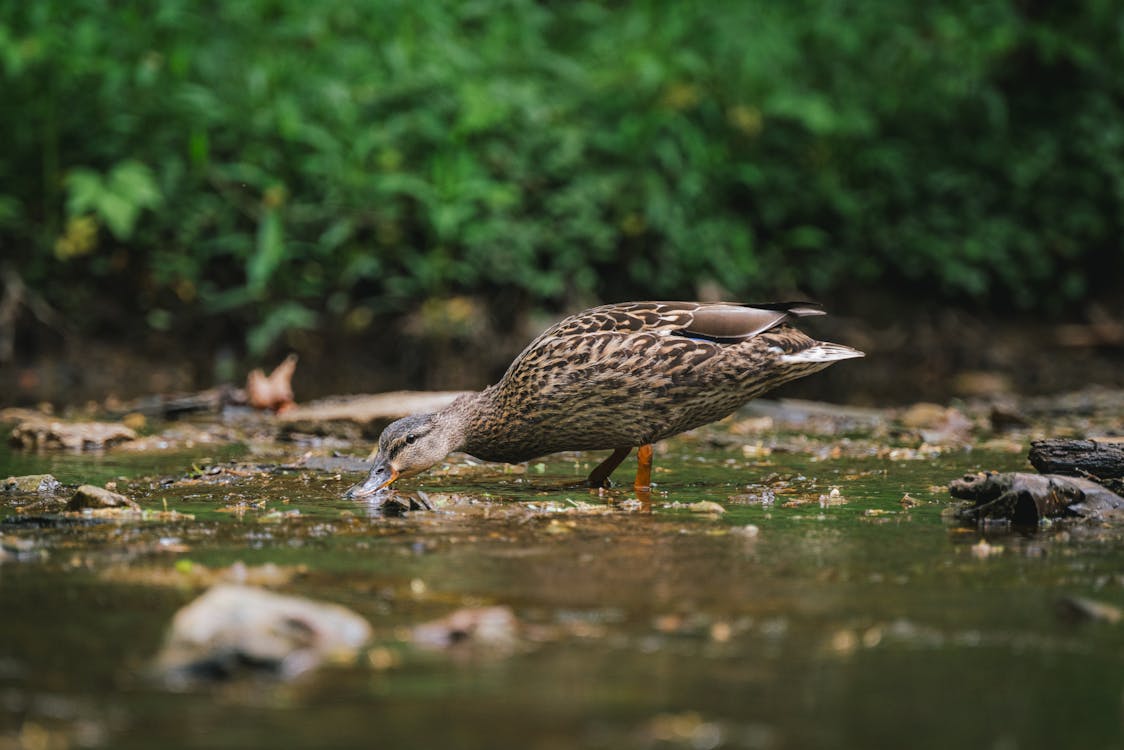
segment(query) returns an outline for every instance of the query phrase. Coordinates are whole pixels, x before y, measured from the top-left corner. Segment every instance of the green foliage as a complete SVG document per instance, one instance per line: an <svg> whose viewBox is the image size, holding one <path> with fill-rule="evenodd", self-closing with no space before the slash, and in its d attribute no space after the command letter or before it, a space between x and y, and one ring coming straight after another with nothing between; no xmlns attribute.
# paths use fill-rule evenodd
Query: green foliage
<svg viewBox="0 0 1124 750"><path fill-rule="evenodd" d="M433 296L462 293L554 306L592 298L692 296L698 283L715 280L737 298L803 289L820 297L880 286L935 302L968 298L1047 311L1111 283L1105 271L1120 271L1124 215L1124 10L1107 0L1058 5L991 0L939 4L788 2L641 3L400 0L246 0L236 3L165 0L153 5L91 0L43 0L0 5L0 68L9 114L0 121L7 157L0 162L0 243L34 285L65 310L113 278L156 329L211 319L246 329L251 346L262 351L287 330L407 311Z"/></svg>
<svg viewBox="0 0 1124 750"><path fill-rule="evenodd" d="M66 209L68 216L75 217L91 212L103 221L118 240L129 240L140 214L145 209L156 208L160 203L161 197L151 172L146 166L138 162L126 160L118 163L104 177L89 169L75 168L66 175L67 194Z"/></svg>

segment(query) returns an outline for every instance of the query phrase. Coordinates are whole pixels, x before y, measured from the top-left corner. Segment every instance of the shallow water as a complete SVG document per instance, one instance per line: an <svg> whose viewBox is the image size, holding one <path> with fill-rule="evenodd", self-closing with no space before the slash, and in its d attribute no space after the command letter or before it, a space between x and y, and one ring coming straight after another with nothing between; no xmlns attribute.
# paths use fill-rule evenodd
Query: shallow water
<svg viewBox="0 0 1124 750"><path fill-rule="evenodd" d="M36 554L0 565L0 747L172 747L739 748L865 747L1116 748L1124 744L1124 625L1067 622L1055 612L1059 595L1084 595L1119 604L1124 597L1124 550L1119 533L1054 525L1034 532L982 534L941 519L950 502L939 486L971 469L1023 469L1022 455L953 449L931 459L829 458L798 452L752 457L682 437L664 444L649 508L622 489L599 495L574 486L598 457L562 455L513 471L464 463L411 481L436 509L393 517L340 496L357 477L300 470L182 478L196 465L224 462L247 450L236 447L163 455L65 456L0 452L0 476L51 470L65 483L112 481L146 508L194 514L194 519L54 525L4 499L0 534L35 543ZM304 567L281 591L346 605L370 620L376 641L357 665L324 669L286 684L257 680L171 692L146 676L173 613L201 591L187 582L169 585L165 574L188 562L214 568L237 562ZM418 648L408 629L464 606L509 605L520 622L519 635L501 647ZM719 502L724 515L694 513L681 506L703 501ZM290 460L302 450L280 444L275 461ZM921 504L903 508L906 491Z"/></svg>

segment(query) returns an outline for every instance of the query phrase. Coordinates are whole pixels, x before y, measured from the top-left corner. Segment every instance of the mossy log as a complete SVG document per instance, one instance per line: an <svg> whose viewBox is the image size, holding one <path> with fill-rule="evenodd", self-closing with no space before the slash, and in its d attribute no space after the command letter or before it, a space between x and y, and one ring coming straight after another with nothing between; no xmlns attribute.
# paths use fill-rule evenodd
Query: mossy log
<svg viewBox="0 0 1124 750"><path fill-rule="evenodd" d="M977 521L988 519L1005 519L1017 525L1035 525L1047 518L1075 517L1096 520L1124 520L1124 498L1096 483L1083 478L1054 475L1039 475L1019 472L1011 473L981 472L967 475L950 483L950 494L956 498L972 500L975 505L957 510L957 517L962 520Z"/></svg>

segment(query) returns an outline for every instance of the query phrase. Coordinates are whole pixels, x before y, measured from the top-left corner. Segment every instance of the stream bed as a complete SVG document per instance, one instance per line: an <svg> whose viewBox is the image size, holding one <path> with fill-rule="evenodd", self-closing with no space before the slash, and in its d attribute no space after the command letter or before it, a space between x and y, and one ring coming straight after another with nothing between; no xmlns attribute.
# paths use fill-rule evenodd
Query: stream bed
<svg viewBox="0 0 1124 750"><path fill-rule="evenodd" d="M602 455L564 454L514 467L478 464L462 456L402 484L400 498L414 497L433 509L390 514L385 506L343 498L369 445L248 439L162 451L79 454L0 449L0 477L50 472L65 485L106 484L136 501L144 512L120 517L70 512L26 496L0 495L0 532L6 545L0 568L0 750L31 748L584 748L1118 748L1124 744L1124 624L1065 617L1058 602L1073 596L1124 604L1124 531L1100 526L1054 523L1034 529L965 526L950 519L947 483L968 471L1026 469L1027 433L929 449L909 435L812 428L812 433L744 414L740 420L669 440L658 447L654 491L646 498L631 492L632 458L614 476L623 488L594 493L579 484ZM231 580L347 607L366 619L374 635L357 657L282 681L253 675L214 683L169 686L151 668L175 613L215 582ZM478 631L451 632L447 617L485 618Z"/></svg>

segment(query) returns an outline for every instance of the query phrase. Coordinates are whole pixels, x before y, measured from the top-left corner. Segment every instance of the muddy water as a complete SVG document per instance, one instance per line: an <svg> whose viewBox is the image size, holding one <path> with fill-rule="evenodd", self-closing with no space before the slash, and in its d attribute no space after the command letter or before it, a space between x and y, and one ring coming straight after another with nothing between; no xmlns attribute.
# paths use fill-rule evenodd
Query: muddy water
<svg viewBox="0 0 1124 750"><path fill-rule="evenodd" d="M1112 532L1054 525L1035 532L982 534L941 519L950 501L938 486L968 470L1024 468L1021 454L955 449L927 458L831 457L815 450L756 455L682 437L668 442L657 459L659 487L646 507L625 490L596 495L573 486L597 457L559 456L512 473L455 460L450 468L413 482L434 509L387 518L375 507L343 500L340 493L359 476L303 470L258 471L240 446L166 455L87 457L0 453L0 476L52 470L64 483L112 481L147 509L192 515L89 523L8 499L0 507L4 536L34 546L0 566L0 748L321 748L354 747L489 748L1120 747L1124 739L1124 625L1068 622L1056 614L1057 596L1074 593L1120 604L1124 597L1124 543ZM146 674L174 612L202 591L190 570L216 570L240 561L250 567L272 562L288 573L278 590L346 605L370 620L377 638L356 665L327 668L283 685L259 679L171 692ZM507 641L430 650L414 644L411 628L462 607L510 606L519 628ZM252 457L254 463L289 462L303 450L282 444ZM198 469L240 458L242 468L209 474ZM725 514L691 512L700 500L720 503Z"/></svg>

